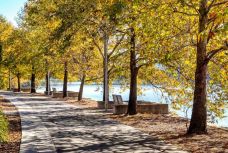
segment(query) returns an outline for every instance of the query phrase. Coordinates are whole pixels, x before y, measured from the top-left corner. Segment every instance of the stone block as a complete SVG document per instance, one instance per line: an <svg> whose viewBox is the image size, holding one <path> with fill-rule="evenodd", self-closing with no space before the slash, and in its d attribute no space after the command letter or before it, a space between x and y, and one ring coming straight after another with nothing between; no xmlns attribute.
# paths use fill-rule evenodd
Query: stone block
<svg viewBox="0 0 228 153"><path fill-rule="evenodd" d="M103 101L97 101L97 107L100 109L105 109L105 102ZM114 102L113 101L109 101L108 104L108 109L112 109L114 104Z"/></svg>
<svg viewBox="0 0 228 153"><path fill-rule="evenodd" d="M168 114L168 104L150 103L152 104L145 103L143 104L137 104L137 112L139 113L143 113L141 114L145 113L158 114ZM121 114L125 114L127 111L128 105L124 104L120 104L118 105L114 105L113 112L113 113L117 115Z"/></svg>

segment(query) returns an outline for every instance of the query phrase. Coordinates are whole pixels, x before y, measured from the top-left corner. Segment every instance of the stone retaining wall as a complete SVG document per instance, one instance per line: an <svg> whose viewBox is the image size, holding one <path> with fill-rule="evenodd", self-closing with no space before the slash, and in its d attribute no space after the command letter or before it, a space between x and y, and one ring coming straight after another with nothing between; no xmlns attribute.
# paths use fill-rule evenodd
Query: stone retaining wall
<svg viewBox="0 0 228 153"><path fill-rule="evenodd" d="M63 92L53 92L52 97L55 98L63 98ZM66 97L78 97L78 94L80 93L76 92L72 92L71 91L67 92L67 94L68 96Z"/></svg>
<svg viewBox="0 0 228 153"><path fill-rule="evenodd" d="M113 109L113 113L117 115L122 114L126 114L127 112L128 105L124 104L117 104L119 105L114 105Z"/></svg>
<svg viewBox="0 0 228 153"><path fill-rule="evenodd" d="M105 109L105 102L103 101L97 101L97 107L100 109ZM108 109L112 109L114 104L114 102L113 101L109 101L108 104Z"/></svg>
<svg viewBox="0 0 228 153"><path fill-rule="evenodd" d="M168 104L159 104L154 103L150 104L138 104L137 107L137 112L140 113L145 113L160 114L168 114ZM125 114L127 111L127 107L129 107L125 104L121 104L123 105L114 105L113 112L113 113L117 115L120 114Z"/></svg>
<svg viewBox="0 0 228 153"><path fill-rule="evenodd" d="M45 93L43 94L48 95L48 92L46 91L43 92ZM49 95L52 95L52 91L49 91Z"/></svg>
<svg viewBox="0 0 228 153"><path fill-rule="evenodd" d="M27 88L21 88L21 92L31 92L31 89ZM18 92L18 88L12 88L11 90L14 92ZM9 89L6 90L11 91Z"/></svg>
<svg viewBox="0 0 228 153"><path fill-rule="evenodd" d="M22 87L21 91L24 92L31 92L31 89L23 89Z"/></svg>

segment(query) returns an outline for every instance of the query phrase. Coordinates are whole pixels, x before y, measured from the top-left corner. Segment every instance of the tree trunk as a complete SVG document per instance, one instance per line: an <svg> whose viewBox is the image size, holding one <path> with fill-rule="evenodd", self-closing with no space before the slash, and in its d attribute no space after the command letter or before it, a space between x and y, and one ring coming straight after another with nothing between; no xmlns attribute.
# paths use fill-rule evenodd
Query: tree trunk
<svg viewBox="0 0 228 153"><path fill-rule="evenodd" d="M50 95L50 72L48 70L46 73L46 95Z"/></svg>
<svg viewBox="0 0 228 153"><path fill-rule="evenodd" d="M2 44L0 41L0 64L2 64L3 49Z"/></svg>
<svg viewBox="0 0 228 153"><path fill-rule="evenodd" d="M9 88L8 86L10 92L11 90L11 71L9 69L9 73L8 84Z"/></svg>
<svg viewBox="0 0 228 153"><path fill-rule="evenodd" d="M200 14L199 21L199 33L200 35L198 39L197 48L197 62L195 74L195 86L194 95L193 106L192 115L189 128L187 133L190 134L194 134L192 133L198 134L207 133L207 107L206 100L207 102L206 95L207 97L206 90L206 81L207 69L207 65L205 61L207 56L206 54L207 38L206 36L202 34L206 29L206 25L208 21L207 2L207 0L201 0L200 2L200 6L199 10Z"/></svg>
<svg viewBox="0 0 228 153"><path fill-rule="evenodd" d="M127 114L132 115L138 114L137 113L137 109L136 111L137 105L137 79L138 69L136 65L136 58L135 41L135 33L134 28L129 29L131 30L131 37L130 42L131 46L130 55L130 80L131 78L130 83L130 91L129 98L128 109Z"/></svg>
<svg viewBox="0 0 228 153"><path fill-rule="evenodd" d="M103 101L105 101L105 85L106 87L105 82L105 60L103 58Z"/></svg>
<svg viewBox="0 0 228 153"><path fill-rule="evenodd" d="M21 92L21 88L20 77L20 73L18 73L17 76L18 88L18 92Z"/></svg>
<svg viewBox="0 0 228 153"><path fill-rule="evenodd" d="M83 96L83 92L84 86L86 76L84 73L81 79L80 89L79 90L78 101L81 101Z"/></svg>
<svg viewBox="0 0 228 153"><path fill-rule="evenodd" d="M3 54L2 44L0 41L0 72L2 75L2 63L3 65L2 60L3 62L2 58ZM1 89L4 88L4 87L3 78L4 80L3 76L0 76L0 87Z"/></svg>
<svg viewBox="0 0 228 153"><path fill-rule="evenodd" d="M32 68L31 82L31 93L36 93L35 79L34 65Z"/></svg>
<svg viewBox="0 0 228 153"><path fill-rule="evenodd" d="M108 102L109 100L109 79L110 74L108 72L107 76L108 74L107 78L108 78L107 80L108 84L107 82L108 85L106 87L105 83L103 85L103 89L107 88L108 93L107 91ZM103 90L103 101L105 101L105 97L106 93L105 95L105 90ZM103 79L103 83L104 81L105 82L105 79ZM105 78L105 77L104 76L104 78Z"/></svg>
<svg viewBox="0 0 228 153"><path fill-rule="evenodd" d="M2 63L2 57L3 53L2 44L0 41L0 66Z"/></svg>
<svg viewBox="0 0 228 153"><path fill-rule="evenodd" d="M50 95L50 90L51 92L50 85L50 74L48 64L48 60L46 59L45 63L46 61L46 88L45 93L46 95Z"/></svg>
<svg viewBox="0 0 228 153"><path fill-rule="evenodd" d="M68 75L68 64L66 61L64 64L64 77L63 90L63 98L67 97L68 96L67 91Z"/></svg>
<svg viewBox="0 0 228 153"><path fill-rule="evenodd" d="M107 106L109 101L109 89L108 85L109 87L108 82L108 37L106 32L104 32L104 98L105 106L105 110L107 110Z"/></svg>

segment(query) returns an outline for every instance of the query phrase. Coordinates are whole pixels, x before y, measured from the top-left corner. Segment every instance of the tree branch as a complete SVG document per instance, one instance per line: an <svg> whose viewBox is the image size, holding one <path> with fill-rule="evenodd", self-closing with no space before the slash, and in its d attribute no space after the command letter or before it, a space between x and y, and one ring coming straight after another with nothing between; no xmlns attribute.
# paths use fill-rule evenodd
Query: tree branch
<svg viewBox="0 0 228 153"><path fill-rule="evenodd" d="M165 65L172 69L178 72L184 79L188 81L190 85L195 81L193 80L188 76L184 74L180 71L181 70L177 68L176 64L173 63L171 64L168 63Z"/></svg>
<svg viewBox="0 0 228 153"><path fill-rule="evenodd" d="M198 9L196 8L192 2L192 1L189 2L192 4L185 3L188 7L192 8L199 14L200 14Z"/></svg>
<svg viewBox="0 0 228 153"><path fill-rule="evenodd" d="M173 8L173 11L179 13L184 14L190 16L198 16L196 15L200 14L198 9L196 8L192 2L191 3L191 4L188 3L184 1L181 2L185 4L184 5L188 6L188 7L193 9L198 13L196 14L189 14L184 12L178 11L176 7L174 7L171 3L171 7Z"/></svg>
<svg viewBox="0 0 228 153"><path fill-rule="evenodd" d="M221 63L216 61L217 60L211 59L211 62L217 65L219 65L220 68L226 70L226 67L222 64Z"/></svg>
<svg viewBox="0 0 228 153"><path fill-rule="evenodd" d="M228 42L226 42L225 45L217 49L211 51L207 54L207 58L205 60L206 65L216 54L224 50L228 50Z"/></svg>
<svg viewBox="0 0 228 153"><path fill-rule="evenodd" d="M228 0L224 0L224 1L213 4L208 8L210 8L222 5L228 3Z"/></svg>
<svg viewBox="0 0 228 153"><path fill-rule="evenodd" d="M99 80L103 78L103 74L102 76L94 78L91 78L84 81L87 82L95 81Z"/></svg>
<svg viewBox="0 0 228 153"><path fill-rule="evenodd" d="M112 59L113 61L117 60L118 57L123 55L128 52L126 51L124 52L122 52L118 54L111 57L110 60Z"/></svg>
<svg viewBox="0 0 228 153"><path fill-rule="evenodd" d="M172 11L175 13L178 13L183 14L189 16L198 16L198 14L194 14L190 13L192 14L184 12L180 11L179 12L176 8Z"/></svg>
<svg viewBox="0 0 228 153"><path fill-rule="evenodd" d="M98 50L100 53L103 59L104 57L102 50L93 37L92 37L94 45L98 48Z"/></svg>
<svg viewBox="0 0 228 153"><path fill-rule="evenodd" d="M121 43L123 41L125 34L123 34L121 38L118 40L113 49L109 54L108 57L110 57L115 51Z"/></svg>
<svg viewBox="0 0 228 153"><path fill-rule="evenodd" d="M148 66L149 64L149 62L148 62L141 64L137 66L138 71L140 68L144 66Z"/></svg>
<svg viewBox="0 0 228 153"><path fill-rule="evenodd" d="M216 0L212 0L212 1L208 8L208 10L209 12L212 7L215 1Z"/></svg>

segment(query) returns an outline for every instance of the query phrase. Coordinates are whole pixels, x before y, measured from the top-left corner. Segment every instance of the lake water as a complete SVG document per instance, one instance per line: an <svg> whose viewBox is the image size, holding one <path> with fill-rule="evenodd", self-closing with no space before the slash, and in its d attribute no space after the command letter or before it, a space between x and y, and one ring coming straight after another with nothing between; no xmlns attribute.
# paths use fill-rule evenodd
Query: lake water
<svg viewBox="0 0 228 153"><path fill-rule="evenodd" d="M166 95L167 94L165 94L153 87L148 85L143 85L142 88L143 94L138 96L138 100L151 101L153 102L166 103L167 100L165 99ZM102 89L103 91L102 85L85 85L84 88L83 98L90 98L97 101L101 101L103 98L102 93ZM118 94L122 95L123 100L126 101L129 99L129 90L123 90L120 85L113 85L113 86L110 90L110 100L112 100L112 94ZM226 109L225 116L227 116L222 119L218 119L216 125L224 127L228 127L228 109ZM71 91L79 91L79 88L80 84L78 83L69 83L68 86L68 90ZM62 91L62 83L54 83L56 84L52 84L52 88L56 88L58 92L59 91ZM186 117L186 113L182 112L184 111L180 111L172 110L170 107L170 109L172 112L177 114L182 117ZM42 85L38 87L37 92L42 92L42 94L45 90L45 86L42 86ZM191 111L190 108L187 114L188 118L192 117L191 116Z"/></svg>

